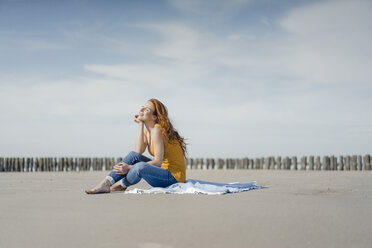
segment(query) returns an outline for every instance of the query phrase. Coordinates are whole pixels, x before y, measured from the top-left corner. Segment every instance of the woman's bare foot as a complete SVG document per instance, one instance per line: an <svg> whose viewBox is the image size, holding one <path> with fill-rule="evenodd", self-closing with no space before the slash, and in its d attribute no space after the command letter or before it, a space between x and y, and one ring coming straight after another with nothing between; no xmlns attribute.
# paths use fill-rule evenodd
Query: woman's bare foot
<svg viewBox="0 0 372 248"><path fill-rule="evenodd" d="M108 193L110 193L110 188L111 184L110 184L109 180L105 179L95 187L92 189L87 189L86 188L85 193L90 194Z"/></svg>
<svg viewBox="0 0 372 248"><path fill-rule="evenodd" d="M119 181L117 182L111 186L110 191L113 192L120 191L124 191L128 188L126 187L124 188L121 184L121 182Z"/></svg>

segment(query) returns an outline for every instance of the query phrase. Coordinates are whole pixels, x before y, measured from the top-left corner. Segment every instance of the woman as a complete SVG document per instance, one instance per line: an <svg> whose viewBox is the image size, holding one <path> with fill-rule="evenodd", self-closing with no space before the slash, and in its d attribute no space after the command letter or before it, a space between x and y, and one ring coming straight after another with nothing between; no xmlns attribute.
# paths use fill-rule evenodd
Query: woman
<svg viewBox="0 0 372 248"><path fill-rule="evenodd" d="M108 193L112 191L124 191L128 186L136 184L143 178L153 187L166 187L178 182L185 182L186 178L186 166L185 162L186 148L186 144L184 140L173 127L168 117L168 113L166 107L158 99L150 99L145 105L141 107L140 112L134 116L134 121L139 124L138 134L136 140L135 151L130 152L123 160L114 166L114 168L104 180L92 189L85 190L86 194ZM145 151L148 146L148 151L155 158L151 159L141 154Z"/></svg>

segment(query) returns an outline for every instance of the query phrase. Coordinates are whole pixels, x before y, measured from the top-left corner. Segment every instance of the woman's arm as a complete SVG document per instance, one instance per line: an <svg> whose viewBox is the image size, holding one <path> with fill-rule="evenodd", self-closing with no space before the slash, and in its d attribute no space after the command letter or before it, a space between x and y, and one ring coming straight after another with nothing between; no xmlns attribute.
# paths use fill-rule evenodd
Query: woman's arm
<svg viewBox="0 0 372 248"><path fill-rule="evenodd" d="M154 159L146 163L153 165L160 167L161 167L163 161L164 151L164 142L162 134L160 127L154 127L154 128L151 133L151 136L154 143Z"/></svg>
<svg viewBox="0 0 372 248"><path fill-rule="evenodd" d="M145 151L147 144L147 139L145 135L144 134L144 122L140 121L139 124L138 134L137 135L135 147L135 152L141 154ZM135 121L138 123L136 120L136 116L135 119Z"/></svg>

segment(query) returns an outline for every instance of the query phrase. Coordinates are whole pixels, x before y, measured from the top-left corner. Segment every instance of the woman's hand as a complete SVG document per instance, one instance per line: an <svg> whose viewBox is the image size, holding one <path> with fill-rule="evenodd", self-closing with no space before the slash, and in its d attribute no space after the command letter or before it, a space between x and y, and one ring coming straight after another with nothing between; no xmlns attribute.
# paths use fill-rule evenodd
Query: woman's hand
<svg viewBox="0 0 372 248"><path fill-rule="evenodd" d="M113 171L117 174L127 174L132 166L125 163L119 163L115 165Z"/></svg>
<svg viewBox="0 0 372 248"><path fill-rule="evenodd" d="M142 121L138 119L139 115L140 114L135 114L134 117L134 121L139 124L139 123L143 122Z"/></svg>

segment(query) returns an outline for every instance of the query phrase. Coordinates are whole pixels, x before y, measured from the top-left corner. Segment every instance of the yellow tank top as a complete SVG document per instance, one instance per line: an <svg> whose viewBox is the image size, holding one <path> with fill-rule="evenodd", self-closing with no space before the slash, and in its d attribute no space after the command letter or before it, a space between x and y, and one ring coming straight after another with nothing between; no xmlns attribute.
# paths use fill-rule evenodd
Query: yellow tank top
<svg viewBox="0 0 372 248"><path fill-rule="evenodd" d="M164 142L164 154L162 163L161 168L162 168L169 171L177 181L182 183L186 181L186 165L182 149L178 141L167 141L169 142ZM148 150L151 155L154 156L154 148L152 138L151 140L151 146L148 146ZM148 132L146 128L145 132L146 137L147 139L147 134ZM155 124L155 126L160 126L159 124Z"/></svg>

